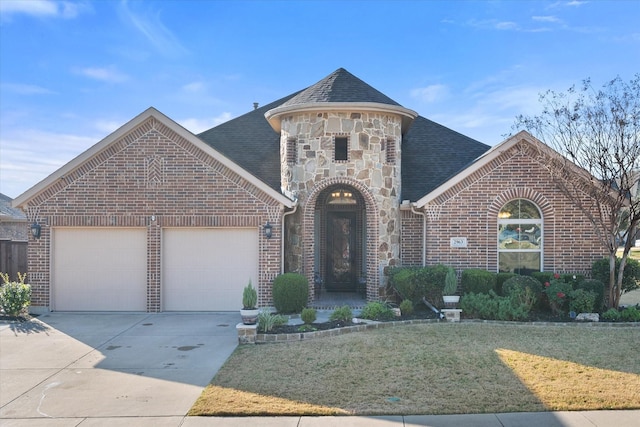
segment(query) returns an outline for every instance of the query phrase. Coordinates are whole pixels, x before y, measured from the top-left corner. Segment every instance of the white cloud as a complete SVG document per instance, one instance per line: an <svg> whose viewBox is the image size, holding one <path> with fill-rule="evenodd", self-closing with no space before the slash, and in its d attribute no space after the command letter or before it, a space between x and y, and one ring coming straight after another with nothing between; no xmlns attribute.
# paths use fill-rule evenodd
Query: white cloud
<svg viewBox="0 0 640 427"><path fill-rule="evenodd" d="M231 119L232 117L231 113L227 112L222 112L219 116L211 118L202 119L196 118L189 118L178 121L178 123L191 132L197 134L223 123Z"/></svg>
<svg viewBox="0 0 640 427"><path fill-rule="evenodd" d="M435 102L440 101L448 97L449 89L444 85L440 84L436 84L425 87L413 89L410 93L412 97L420 100L427 103L431 103Z"/></svg>
<svg viewBox="0 0 640 427"><path fill-rule="evenodd" d="M130 9L128 0L123 0L120 5L119 12L122 20L131 25L140 33L145 37L158 52L168 57L179 57L189 52L180 42L170 29L166 27L162 21L159 11L135 12ZM134 2L130 5L137 6L143 3L140 2Z"/></svg>
<svg viewBox="0 0 640 427"><path fill-rule="evenodd" d="M539 22L556 23L562 23L563 21L557 17L555 16L532 16L532 20L535 21Z"/></svg>
<svg viewBox="0 0 640 427"><path fill-rule="evenodd" d="M203 82L199 81L196 81L182 86L182 89L188 92L199 93L204 92L202 91L206 90L206 86Z"/></svg>
<svg viewBox="0 0 640 427"><path fill-rule="evenodd" d="M112 120L99 120L94 124L94 128L100 132L108 135L112 133L116 130L123 125L123 122Z"/></svg>
<svg viewBox="0 0 640 427"><path fill-rule="evenodd" d="M46 0L2 0L0 3L0 14L7 16L21 14L37 17L46 17L70 19L77 17L81 12L92 9L88 4L81 2L60 1Z"/></svg>
<svg viewBox="0 0 640 427"><path fill-rule="evenodd" d="M40 86L28 84L12 83L4 83L0 86L2 89L2 91L11 92L21 95L41 95L54 94L55 92Z"/></svg>
<svg viewBox="0 0 640 427"><path fill-rule="evenodd" d="M520 26L516 23L511 21L504 21L495 23L494 28L498 30L518 30Z"/></svg>
<svg viewBox="0 0 640 427"><path fill-rule="evenodd" d="M25 129L21 128L10 131L3 131L0 137L0 146L3 154L0 156L1 184L0 192L14 198L39 182L97 142L100 138L96 136L89 136L50 132L33 129Z"/></svg>
<svg viewBox="0 0 640 427"><path fill-rule="evenodd" d="M126 74L122 73L112 66L108 67L90 67L78 69L75 70L76 73L93 79L111 83L120 83L128 80L129 78Z"/></svg>

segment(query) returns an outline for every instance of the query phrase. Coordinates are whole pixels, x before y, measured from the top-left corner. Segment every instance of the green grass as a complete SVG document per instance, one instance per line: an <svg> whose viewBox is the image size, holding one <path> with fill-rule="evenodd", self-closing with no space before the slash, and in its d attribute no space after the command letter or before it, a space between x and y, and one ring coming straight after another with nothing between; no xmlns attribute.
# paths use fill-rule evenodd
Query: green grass
<svg viewBox="0 0 640 427"><path fill-rule="evenodd" d="M279 344L239 346L193 406L189 415L318 415L341 414L375 415L384 414L436 414L640 408L640 357L640 327L585 327L487 324L462 322L399 326L309 341Z"/></svg>

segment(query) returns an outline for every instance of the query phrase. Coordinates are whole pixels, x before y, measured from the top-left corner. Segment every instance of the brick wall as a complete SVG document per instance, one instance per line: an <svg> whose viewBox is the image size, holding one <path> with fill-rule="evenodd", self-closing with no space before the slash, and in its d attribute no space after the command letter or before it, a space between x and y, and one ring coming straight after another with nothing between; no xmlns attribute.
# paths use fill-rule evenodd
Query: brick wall
<svg viewBox="0 0 640 427"><path fill-rule="evenodd" d="M589 272L593 261L603 256L607 252L599 242L590 221L552 184L548 173L534 158L524 142L520 142L474 173L441 195L426 207L427 221L426 254L426 265L444 263L457 269L478 268L494 271L498 270L497 236L498 212L505 203L516 198L524 198L532 201L541 209L544 221L543 230L543 267L544 271L567 272ZM422 231L422 217L406 210L403 215L402 246L403 265L421 265ZM466 248L452 248L449 240L453 237L467 237L468 244Z"/></svg>
<svg viewBox="0 0 640 427"><path fill-rule="evenodd" d="M30 240L28 254L34 306L49 307L50 283L51 227L64 226L89 227L147 227L147 310L153 312L160 311L161 291L161 227L255 227L259 237L259 258L258 277L259 305L271 304L271 286L273 279L280 271L280 221L283 208L277 201L162 123L151 117L127 134L42 191L29 201L30 220L36 219L42 226L41 239ZM267 241L261 228L268 220L273 227L273 237Z"/></svg>

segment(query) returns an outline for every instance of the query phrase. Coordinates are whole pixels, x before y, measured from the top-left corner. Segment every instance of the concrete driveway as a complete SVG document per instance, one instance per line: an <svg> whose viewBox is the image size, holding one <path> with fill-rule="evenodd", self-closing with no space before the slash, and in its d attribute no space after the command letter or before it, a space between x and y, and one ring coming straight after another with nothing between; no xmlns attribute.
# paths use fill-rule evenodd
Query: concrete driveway
<svg viewBox="0 0 640 427"><path fill-rule="evenodd" d="M156 314L140 313L106 314L84 313L53 313L42 315L32 322L20 323L0 322L0 419L3 426L14 425L18 426L93 425L100 419L110 418L109 425L131 425L131 417L136 417L136 425L180 425L186 413L208 383L237 345L236 324L241 320L238 312L222 313L166 313ZM143 417L154 417L146 422Z"/></svg>

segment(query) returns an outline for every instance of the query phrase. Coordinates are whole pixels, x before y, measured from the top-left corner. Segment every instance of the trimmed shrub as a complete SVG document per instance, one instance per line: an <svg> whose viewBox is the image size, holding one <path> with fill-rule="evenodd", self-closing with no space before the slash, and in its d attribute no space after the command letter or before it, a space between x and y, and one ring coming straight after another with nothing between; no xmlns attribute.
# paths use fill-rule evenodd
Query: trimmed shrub
<svg viewBox="0 0 640 427"><path fill-rule="evenodd" d="M353 318L353 314L351 308L345 305L341 307L334 310L334 311L330 316L329 321L339 321L347 323L351 322Z"/></svg>
<svg viewBox="0 0 640 427"><path fill-rule="evenodd" d="M497 312L497 301L491 297L488 293L465 293L466 294L460 298L460 307L465 314L470 317L484 319L494 319Z"/></svg>
<svg viewBox="0 0 640 427"><path fill-rule="evenodd" d="M619 321L621 316L620 312L616 309L615 308L611 308L602 314L602 316L603 320L615 322L615 321Z"/></svg>
<svg viewBox="0 0 640 427"><path fill-rule="evenodd" d="M414 305L421 303L423 297L435 305L441 305L443 288L447 271L447 267L441 264L437 265L417 268L413 267L395 268L389 274L389 283L396 291L402 299L410 299Z"/></svg>
<svg viewBox="0 0 640 427"><path fill-rule="evenodd" d="M414 310L413 303L409 300L407 299L402 301L399 307L402 315L404 316L408 316L412 314Z"/></svg>
<svg viewBox="0 0 640 427"><path fill-rule="evenodd" d="M5 273L1 273L0 276L3 280L4 283L0 286L0 307L7 316L16 317L31 304L31 288L29 284L25 284L24 281L26 278L27 274L18 273L19 282L9 280L9 276Z"/></svg>
<svg viewBox="0 0 640 427"><path fill-rule="evenodd" d="M622 287L622 293L624 293L640 288L640 262L631 258L627 258L623 276ZM592 278L600 281L605 285L605 289L608 289L609 279L609 258L604 258L594 262L592 265ZM615 280L617 281L618 277L618 272L620 264L620 258L616 258L615 266L616 270Z"/></svg>
<svg viewBox="0 0 640 427"><path fill-rule="evenodd" d="M518 275L514 273L500 272L496 274L496 293L503 296L504 295L503 290L503 284L509 279Z"/></svg>
<svg viewBox="0 0 640 427"><path fill-rule="evenodd" d="M605 286L601 281L593 279L586 279L578 284L578 289L583 289L587 291L591 292L595 294L595 300L593 310L599 312L603 309L604 305L604 298Z"/></svg>
<svg viewBox="0 0 640 427"><path fill-rule="evenodd" d="M517 275L504 282L502 289L503 291L503 296L509 297L519 305L526 306L528 313L540 298L543 291L543 287L537 280L530 276L519 276Z"/></svg>
<svg viewBox="0 0 640 427"><path fill-rule="evenodd" d="M521 289L517 288L510 296L506 297L498 296L493 290L486 294L482 293L478 294L470 293L466 294L461 298L460 305L462 310L469 316L492 320L511 320L520 321L527 320L530 312L531 303L523 303L520 301L525 299L520 294L521 292L531 294L530 289L526 288Z"/></svg>
<svg viewBox="0 0 640 427"><path fill-rule="evenodd" d="M581 283L585 280L585 276L583 274L575 273L564 273L560 274L560 279L567 283L571 284L573 289L577 289L578 288L580 283Z"/></svg>
<svg viewBox="0 0 640 427"><path fill-rule="evenodd" d="M305 276L297 273L285 273L276 277L273 283L273 288L272 292L274 305L276 309L279 313L300 313L307 303L309 290L308 285L308 281Z"/></svg>
<svg viewBox="0 0 640 427"><path fill-rule="evenodd" d="M467 269L462 271L462 277L461 281L462 287L464 293L482 293L487 294L491 291L495 291L496 283L496 274L485 270L477 269Z"/></svg>
<svg viewBox="0 0 640 427"><path fill-rule="evenodd" d="M622 321L629 322L639 322L640 320L640 310L638 310L638 308L634 306L629 306L631 307L627 307L620 313L620 317Z"/></svg>
<svg viewBox="0 0 640 427"><path fill-rule="evenodd" d="M313 308L304 308L301 313L301 320L306 324L310 324L314 322L317 318L317 313L315 309Z"/></svg>
<svg viewBox="0 0 640 427"><path fill-rule="evenodd" d="M545 288L544 291L547 297L551 310L557 314L562 314L567 310L568 306L567 302L570 298L570 294L573 290L571 284L561 281L558 275L558 278L551 279L551 281L544 284Z"/></svg>
<svg viewBox="0 0 640 427"><path fill-rule="evenodd" d="M361 318L372 320L391 320L395 318L394 312L385 304L381 302L377 301L373 301L366 304L362 311L360 315Z"/></svg>
<svg viewBox="0 0 640 427"><path fill-rule="evenodd" d="M544 285L545 283L550 282L553 278L554 280L554 273L552 272L535 272L530 275L534 278Z"/></svg>
<svg viewBox="0 0 640 427"><path fill-rule="evenodd" d="M594 292L588 291L584 289L574 289L570 294L570 298L569 307L570 311L577 313L592 313L594 308L596 299L596 295Z"/></svg>

